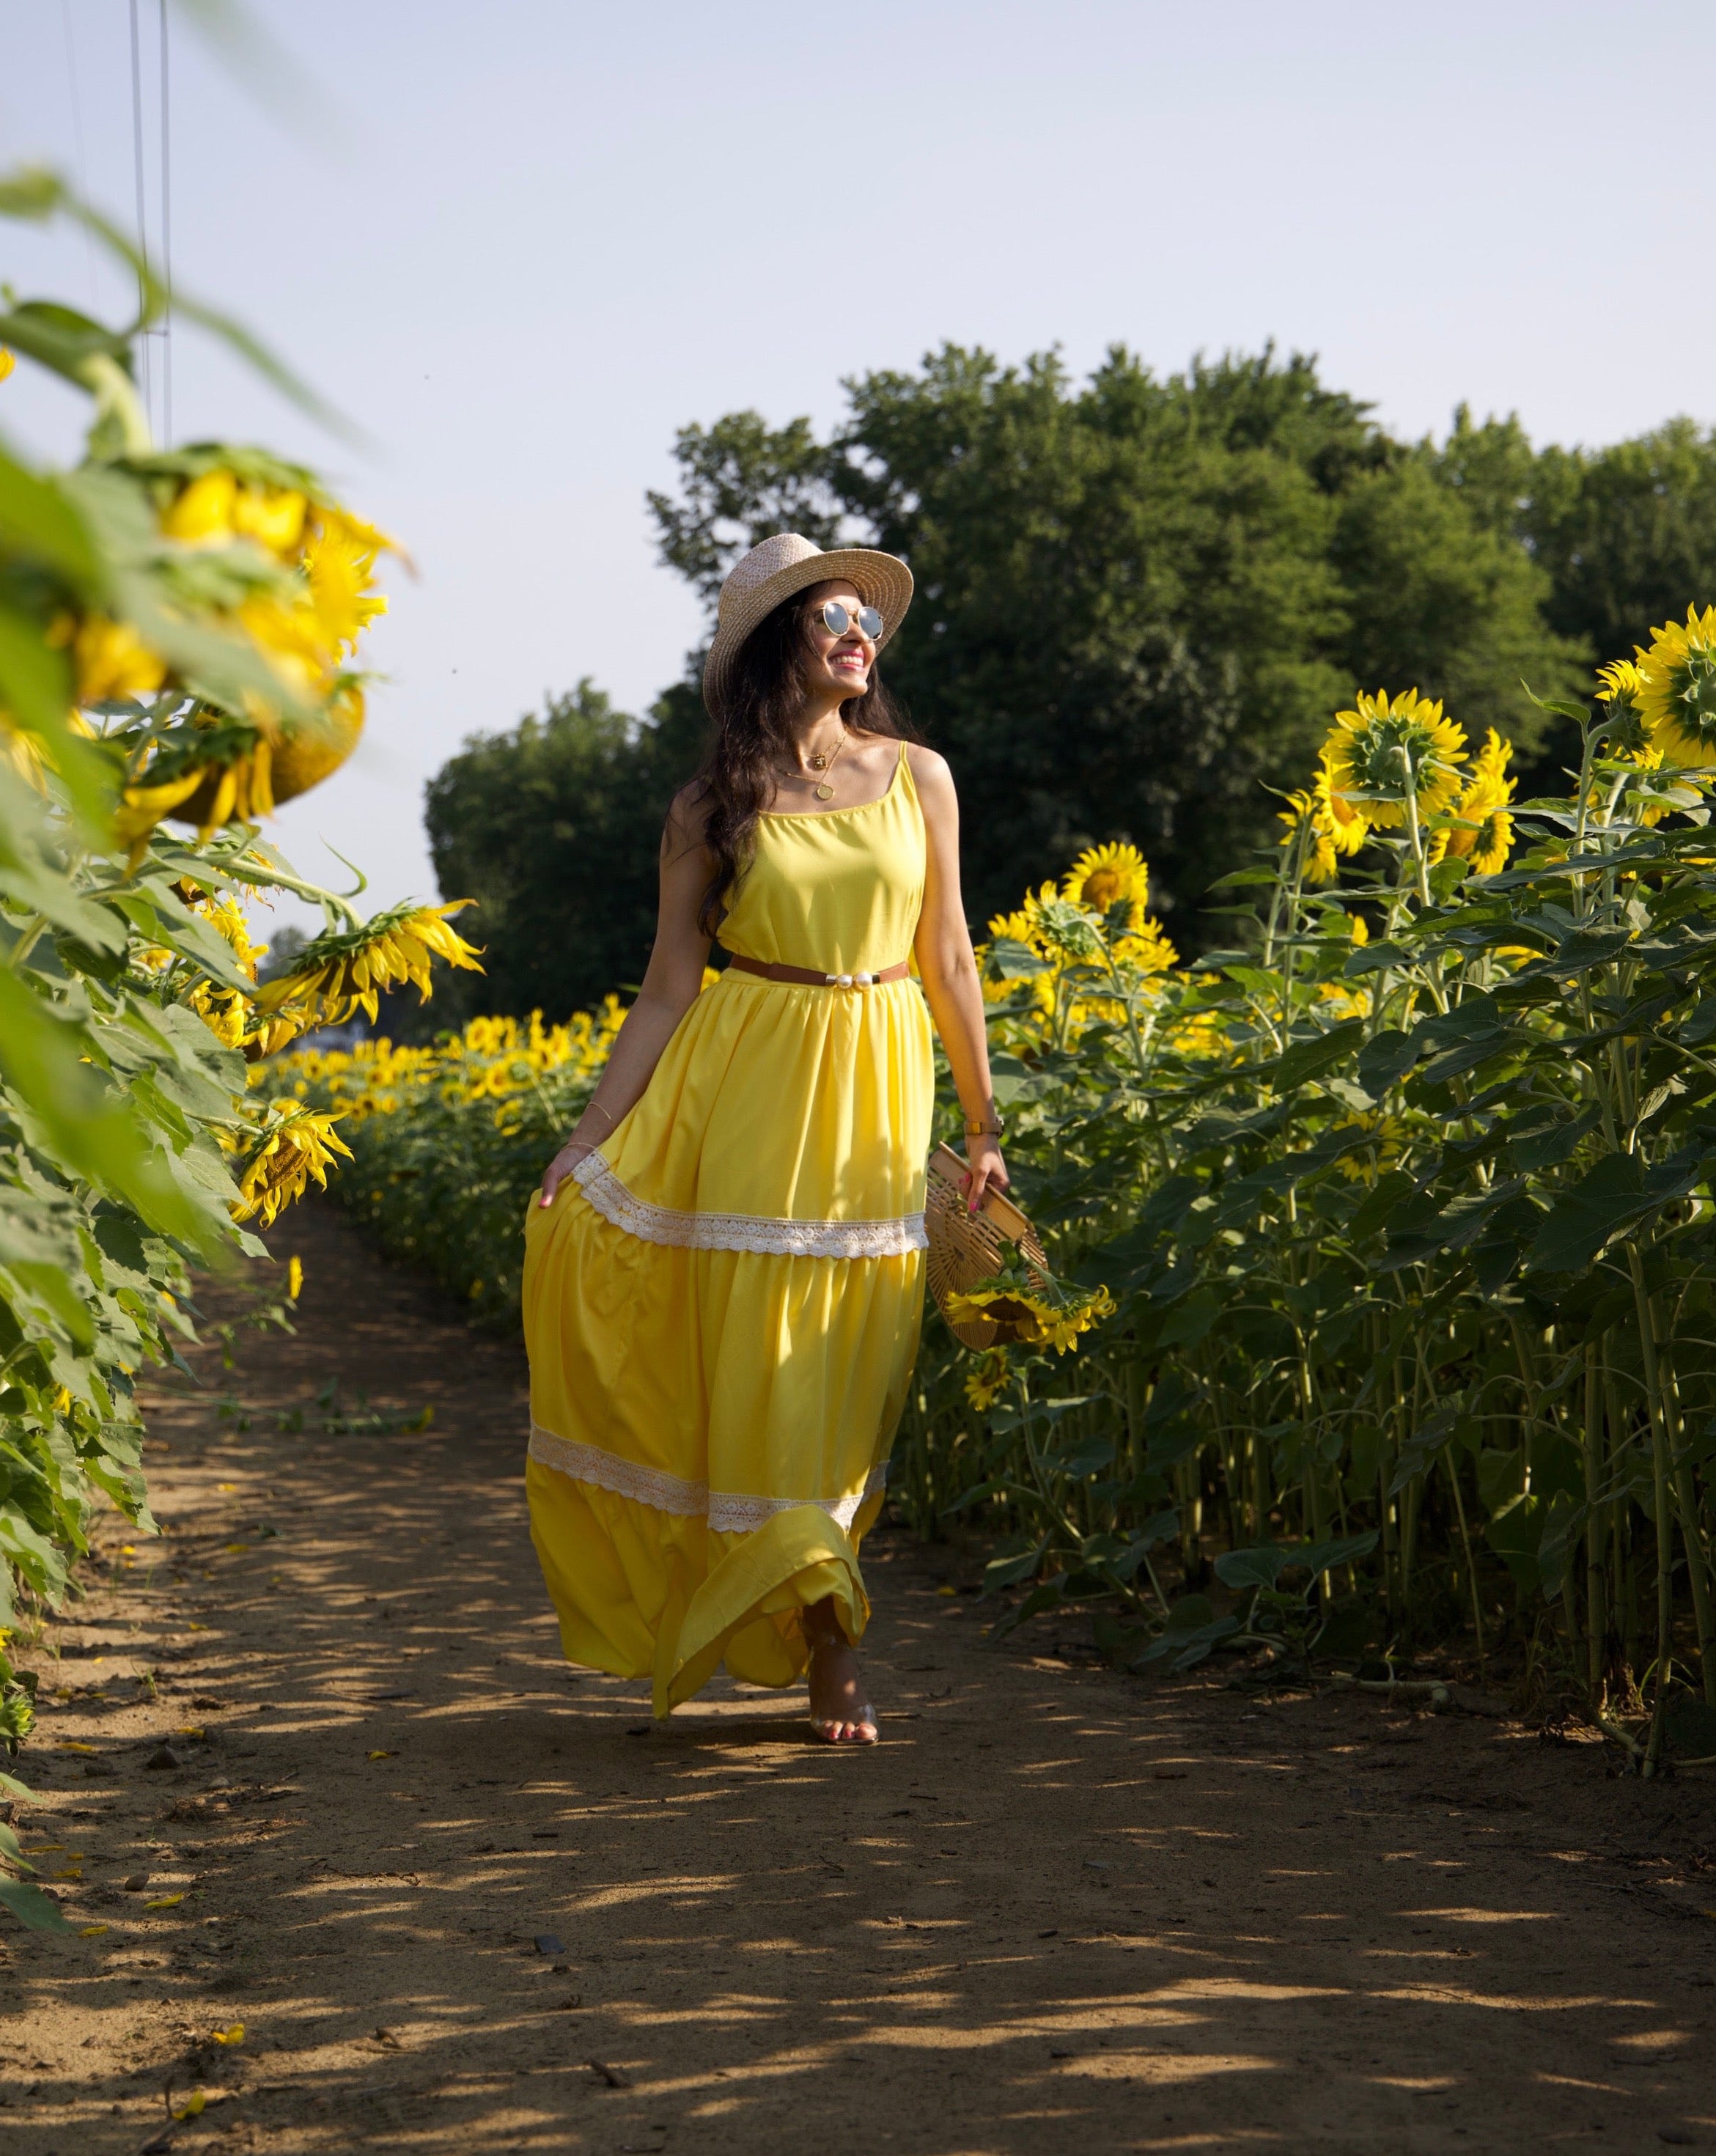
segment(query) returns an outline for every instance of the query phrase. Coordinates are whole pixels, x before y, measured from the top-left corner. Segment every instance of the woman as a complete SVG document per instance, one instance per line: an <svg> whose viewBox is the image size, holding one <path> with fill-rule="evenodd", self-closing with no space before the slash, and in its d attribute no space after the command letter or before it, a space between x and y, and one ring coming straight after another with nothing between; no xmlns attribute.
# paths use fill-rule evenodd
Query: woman
<svg viewBox="0 0 1716 2156"><path fill-rule="evenodd" d="M914 1363L922 1308L924 1183L933 1096L927 995L966 1112L969 1203L1007 1183L989 1081L982 998L960 899L955 788L943 758L903 739L875 665L912 594L904 563L870 549L823 551L789 533L762 542L723 584L703 685L716 732L703 771L673 802L661 846L659 928L645 980L590 1103L547 1173L527 1229L524 1299L533 1419L527 1473L533 1534L570 1660L627 1676L651 1675L658 1717L696 1692L722 1663L749 1682L784 1686L808 1668L813 1728L827 1742L876 1741L854 1649L870 1614L856 1549L882 1504L884 1466ZM717 934L731 958L716 986L701 985Z"/></svg>

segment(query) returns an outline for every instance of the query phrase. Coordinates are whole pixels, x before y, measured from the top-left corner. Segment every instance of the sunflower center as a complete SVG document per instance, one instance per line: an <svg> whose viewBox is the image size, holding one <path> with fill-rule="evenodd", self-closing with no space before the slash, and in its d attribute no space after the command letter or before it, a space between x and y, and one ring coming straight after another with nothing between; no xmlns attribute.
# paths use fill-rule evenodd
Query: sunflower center
<svg viewBox="0 0 1716 2156"><path fill-rule="evenodd" d="M1081 894L1082 901L1092 909L1104 912L1123 895L1123 880L1117 872L1109 867L1092 870L1083 881Z"/></svg>

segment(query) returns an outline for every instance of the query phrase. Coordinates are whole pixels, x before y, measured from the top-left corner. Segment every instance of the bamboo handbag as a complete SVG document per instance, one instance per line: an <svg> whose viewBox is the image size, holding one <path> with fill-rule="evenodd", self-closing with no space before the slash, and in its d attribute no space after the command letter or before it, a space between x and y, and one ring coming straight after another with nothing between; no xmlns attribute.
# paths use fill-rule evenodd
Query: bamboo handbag
<svg viewBox="0 0 1716 2156"><path fill-rule="evenodd" d="M956 1338L968 1349L979 1350L1008 1343L1035 1331L1035 1316L1022 1306L1000 1301L957 1320L948 1315L948 1299L1001 1272L1009 1245L1023 1258L1032 1289L1046 1294L1050 1288L1046 1255L1026 1215L1006 1197L990 1190L977 1214L969 1211L963 1187L968 1166L957 1152L943 1143L928 1159L926 1194L927 1275L930 1290Z"/></svg>

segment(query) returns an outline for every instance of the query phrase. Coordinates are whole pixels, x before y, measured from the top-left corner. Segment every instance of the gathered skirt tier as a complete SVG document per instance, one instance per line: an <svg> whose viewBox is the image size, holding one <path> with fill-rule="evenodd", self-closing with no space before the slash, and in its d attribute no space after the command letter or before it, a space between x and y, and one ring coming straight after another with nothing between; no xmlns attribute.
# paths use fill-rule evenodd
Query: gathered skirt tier
<svg viewBox="0 0 1716 2156"><path fill-rule="evenodd" d="M857 1552L882 1502L886 1456L907 1394L922 1316L924 1163L931 1121L932 1070L927 1013L913 982L848 991L789 986L729 972L698 998L670 1042L642 1099L546 1210L533 1203L527 1224L523 1309L532 1382L527 1483L532 1532L569 1660L626 1676L650 1676L658 1716L695 1694L721 1666L762 1686L791 1684L807 1662L799 1612L831 1597L850 1638L861 1638L870 1614Z"/></svg>

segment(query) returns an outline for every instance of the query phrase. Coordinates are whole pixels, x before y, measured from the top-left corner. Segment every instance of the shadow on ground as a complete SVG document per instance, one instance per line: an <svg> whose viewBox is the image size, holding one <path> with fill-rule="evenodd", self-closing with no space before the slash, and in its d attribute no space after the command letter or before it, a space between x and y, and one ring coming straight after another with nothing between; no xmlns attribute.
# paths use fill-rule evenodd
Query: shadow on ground
<svg viewBox="0 0 1716 2156"><path fill-rule="evenodd" d="M303 1252L308 1279L298 1337L250 1337L234 1372L203 1351L201 1394L157 1387L152 1463L166 1542L104 1532L85 1600L49 1630L23 1840L85 1937L3 1936L1 2136L11 2156L112 2156L140 2149L199 2088L206 2101L172 2145L265 2151L789 2150L827 2144L924 2152L1715 2146L1716 1892L1709 1783L1617 1781L1589 1748L1545 1747L1502 1719L1416 1717L1349 1697L1258 1704L1208 1681L1153 1686L1088 1667L1050 1633L996 1650L951 1555L884 1532L866 1550L877 1613L866 1658L887 1741L875 1752L831 1752L805 1741L801 1698L720 1684L657 1730L643 1687L565 1668L527 1536L521 1477L525 1373L515 1348L472 1337L429 1290L383 1267L331 1211L304 1211L277 1247Z"/></svg>

